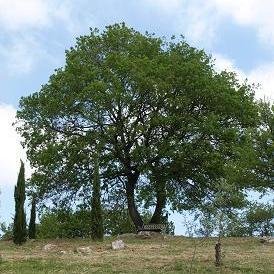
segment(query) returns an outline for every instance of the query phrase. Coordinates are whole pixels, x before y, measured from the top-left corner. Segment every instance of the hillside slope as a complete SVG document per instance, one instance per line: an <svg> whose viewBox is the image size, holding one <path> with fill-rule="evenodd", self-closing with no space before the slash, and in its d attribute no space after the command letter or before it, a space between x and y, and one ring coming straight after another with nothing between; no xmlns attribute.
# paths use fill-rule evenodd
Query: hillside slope
<svg viewBox="0 0 274 274"><path fill-rule="evenodd" d="M274 245L260 243L258 239L252 238L227 238L223 240L223 266L219 268L214 267L214 246L217 239L196 239L181 237L159 237L152 239L136 239L134 236L122 237L127 247L122 250L111 250L111 241L116 239L110 238L101 243L95 242L85 239L69 239L28 241L25 245L17 247L12 242L6 241L0 241L0 253L2 258L0 264L0 273L24 273L28 274L33 273L274 273ZM89 247L90 251L80 253L78 247ZM46 244L51 244L48 251L43 249Z"/></svg>

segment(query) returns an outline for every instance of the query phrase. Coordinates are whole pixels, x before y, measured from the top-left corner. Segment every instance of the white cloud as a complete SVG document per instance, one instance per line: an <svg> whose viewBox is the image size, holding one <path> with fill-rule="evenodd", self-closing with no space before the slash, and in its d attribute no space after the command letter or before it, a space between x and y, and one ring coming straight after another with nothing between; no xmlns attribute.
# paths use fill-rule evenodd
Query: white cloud
<svg viewBox="0 0 274 274"><path fill-rule="evenodd" d="M210 45L215 39L222 23L229 21L234 21L236 24L253 28L256 32L259 38L266 44L270 44L274 45L274 1L272 0L219 0L195 0L191 1L181 0L142 0L147 4L149 4L161 10L163 14L168 12L174 14L173 18L177 21L177 27L179 31L184 31L187 38L192 42L201 44Z"/></svg>
<svg viewBox="0 0 274 274"><path fill-rule="evenodd" d="M45 45L45 35L41 31L45 31L49 30L53 33L57 28L59 32L65 30L69 36L73 36L78 35L91 24L91 16L80 16L77 3L70 0L8 0L0 0L0 23L5 35L0 44L0 62L1 66L6 68L5 73L18 75L30 73L34 69L38 62L42 60L49 61L56 63L56 57L48 53L52 42L56 47L56 40L48 41Z"/></svg>
<svg viewBox="0 0 274 274"><path fill-rule="evenodd" d="M0 0L0 22L2 30L6 30L6 35L0 46L1 67L5 67L5 74L17 75L30 73L41 58L48 58L49 56L41 43L35 34L32 30L36 28L49 27L53 19L58 17L54 16L60 11L54 2L47 0L28 0L24 1L20 0Z"/></svg>
<svg viewBox="0 0 274 274"><path fill-rule="evenodd" d="M64 1L56 0L15 0L0 0L0 22L3 28L12 31L19 31L45 27L51 26L56 19L64 22L64 26L69 25L70 28L73 23L73 19L71 15L73 8L69 1L63 0Z"/></svg>
<svg viewBox="0 0 274 274"><path fill-rule="evenodd" d="M216 71L220 72L224 70L235 72L237 75L238 79L242 82L247 78L247 76L241 69L236 66L235 61L228 58L220 54L216 53L212 55L215 60L215 67Z"/></svg>
<svg viewBox="0 0 274 274"><path fill-rule="evenodd" d="M20 144L20 138L16 132L12 124L15 120L16 109L13 106L9 105L0 104L0 126L1 130L0 139L0 166L1 170L0 175L0 191L2 186L13 185L17 182L17 177L20 165L20 158L24 161L26 160L26 157L22 147ZM28 165L26 165L26 173L29 177L29 170L30 170Z"/></svg>
<svg viewBox="0 0 274 274"><path fill-rule="evenodd" d="M185 11L187 19L187 23L185 26L188 37L195 42L203 42L209 44L215 40L217 32L220 31L219 26L227 20L233 21L239 25L253 28L256 32L258 36L266 45L270 44L274 45L274 0L264 0L263 2L260 0L239 0L235 1L231 0L210 0L206 1L198 0L187 2L186 4L182 2L182 7Z"/></svg>
<svg viewBox="0 0 274 274"><path fill-rule="evenodd" d="M7 28L9 30L21 30L26 27L35 27L44 26L48 24L50 20L50 8L49 1L37 0L28 0L24 1L20 0L0 0L0 21L3 27Z"/></svg>
<svg viewBox="0 0 274 274"><path fill-rule="evenodd" d="M47 62L51 61L54 62L54 58L47 51L43 46L38 40L31 36L25 35L18 35L10 39L6 44L2 45L0 43L0 55L2 66L6 68L4 72L9 76L18 75L22 75L30 73L35 67L39 61L44 60Z"/></svg>
<svg viewBox="0 0 274 274"><path fill-rule="evenodd" d="M68 31L71 32L79 31L82 27L83 21L87 20L85 15L81 17L78 13L75 17L75 12L79 11L78 7L79 3L69 0L0 0L0 23L2 28L10 31L21 32L27 30L27 31L35 29L43 29L49 27L61 26ZM175 1L177 0L170 0Z"/></svg>
<svg viewBox="0 0 274 274"><path fill-rule="evenodd" d="M213 17L211 13L212 11L212 4L208 1L194 0L196 1L178 0L143 0L143 3L160 11L164 16L171 15L170 21L169 22L170 26L175 26L175 32L182 33L186 36L187 40L195 44L210 45L214 39L215 35L218 18L216 11Z"/></svg>
<svg viewBox="0 0 274 274"><path fill-rule="evenodd" d="M12 44L12 45L6 55L7 61L7 67L9 71L13 74L22 73L20 74L25 74L29 73L32 69L35 63L38 59L39 54L35 59L33 52L36 49L35 44L33 41L24 41L20 40L22 41Z"/></svg>
<svg viewBox="0 0 274 274"><path fill-rule="evenodd" d="M265 99L274 102L274 62L268 64L262 65L253 70L249 73L249 80L255 83L259 83L261 85L260 86L256 95L259 98Z"/></svg>
<svg viewBox="0 0 274 274"><path fill-rule="evenodd" d="M216 13L225 17L229 17L233 19L237 24L254 28L258 35L264 43L268 44L269 43L274 44L274 19L273 21L274 13L274 0L263 0L265 1L257 0L239 0L235 1L229 0L210 0L213 9L215 9L215 13L213 10L211 16L215 16Z"/></svg>
<svg viewBox="0 0 274 274"><path fill-rule="evenodd" d="M186 3L183 7L183 11L180 26L184 32L187 39L191 42L199 45L199 47L203 46L210 47L215 40L217 29L218 24L219 26L220 17L219 13L215 10L213 14L212 6L210 1L193 1Z"/></svg>
<svg viewBox="0 0 274 274"><path fill-rule="evenodd" d="M184 0L144 0L145 3L162 10L162 11L167 12L175 12L179 10L177 9L181 9L182 5L182 2L186 1Z"/></svg>
<svg viewBox="0 0 274 274"><path fill-rule="evenodd" d="M2 63L6 68L5 72L11 74L23 73L24 74L30 72L33 66L35 61L39 58L35 58L33 54L33 51L35 51L35 46L33 42L29 39L25 40L25 39L16 40L9 41L9 43L5 45L0 45L0 51L1 61Z"/></svg>

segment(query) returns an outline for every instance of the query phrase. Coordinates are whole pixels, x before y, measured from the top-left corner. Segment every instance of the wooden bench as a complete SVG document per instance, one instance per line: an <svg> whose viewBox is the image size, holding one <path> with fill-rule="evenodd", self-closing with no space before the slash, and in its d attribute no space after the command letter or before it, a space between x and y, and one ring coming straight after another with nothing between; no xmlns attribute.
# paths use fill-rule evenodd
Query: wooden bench
<svg viewBox="0 0 274 274"><path fill-rule="evenodd" d="M137 232L144 231L161 232L165 233L166 231L166 225L164 224L144 224L143 226L139 226L137 230Z"/></svg>

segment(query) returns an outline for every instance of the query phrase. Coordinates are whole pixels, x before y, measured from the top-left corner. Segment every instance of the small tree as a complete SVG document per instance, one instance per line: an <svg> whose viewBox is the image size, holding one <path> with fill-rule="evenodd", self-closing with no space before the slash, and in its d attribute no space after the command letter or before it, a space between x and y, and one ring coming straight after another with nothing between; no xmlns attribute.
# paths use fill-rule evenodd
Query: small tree
<svg viewBox="0 0 274 274"><path fill-rule="evenodd" d="M245 196L241 191L239 191L237 186L227 182L226 178L222 178L219 182L216 183L216 192L210 197L208 199L200 208L202 216L201 215L200 223L202 227L200 232L205 235L208 236L216 233L218 237L217 242L215 246L215 265L219 267L222 265L222 245L221 241L222 237L226 235L228 226L230 222L236 214L236 209L242 208L246 205L246 201Z"/></svg>
<svg viewBox="0 0 274 274"><path fill-rule="evenodd" d="M274 230L274 205L272 204L268 204L252 203L246 212L246 218L247 228L250 236L257 235L255 234L262 236L271 236Z"/></svg>
<svg viewBox="0 0 274 274"><path fill-rule="evenodd" d="M35 239L36 237L36 222L35 224L36 218L36 200L34 195L32 198L31 207L30 220L28 230L28 234L30 239Z"/></svg>
<svg viewBox="0 0 274 274"><path fill-rule="evenodd" d="M21 160L21 165L18 177L17 184L15 187L14 195L15 203L15 214L14 218L13 235L13 240L15 244L21 244L25 242L26 240L27 235L26 224L26 218L24 210L25 194L25 171L24 164Z"/></svg>

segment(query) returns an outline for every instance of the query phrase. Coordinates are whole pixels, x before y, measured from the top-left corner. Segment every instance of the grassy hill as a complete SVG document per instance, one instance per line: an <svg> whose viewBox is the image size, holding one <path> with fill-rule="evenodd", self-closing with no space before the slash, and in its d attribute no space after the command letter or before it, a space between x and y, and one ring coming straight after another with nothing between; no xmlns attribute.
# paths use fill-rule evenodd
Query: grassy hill
<svg viewBox="0 0 274 274"><path fill-rule="evenodd" d="M0 253L2 258L0 264L0 273L21 273L25 274L36 273L274 273L274 245L260 243L258 239L252 238L227 238L223 240L223 249L224 255L222 268L216 268L214 264L214 251L215 239L197 239L182 237L159 237L151 239L137 239L133 236L122 238L126 245L125 249L116 251L111 249L111 241L117 239L109 238L102 242L95 242L85 239L69 239L28 241L24 246L15 246L11 241L0 241ZM77 248L90 246L91 252L87 254L76 252ZM49 243L53 245L51 249L47 251L43 250L44 246Z"/></svg>

